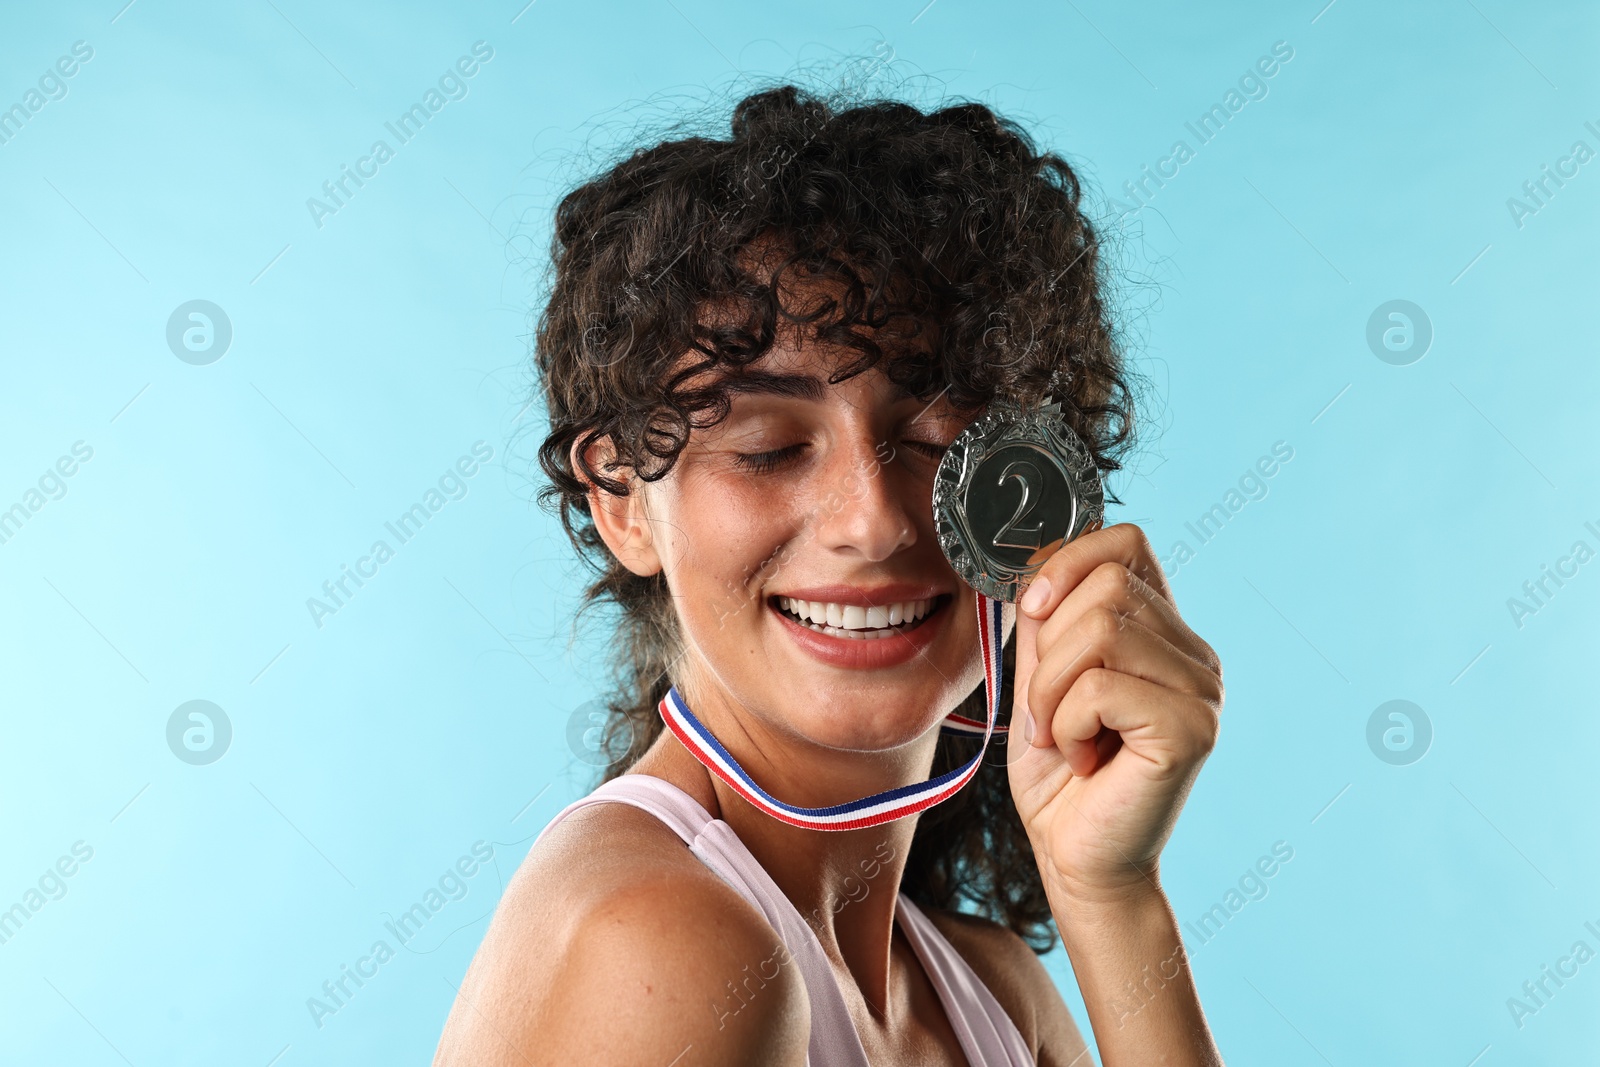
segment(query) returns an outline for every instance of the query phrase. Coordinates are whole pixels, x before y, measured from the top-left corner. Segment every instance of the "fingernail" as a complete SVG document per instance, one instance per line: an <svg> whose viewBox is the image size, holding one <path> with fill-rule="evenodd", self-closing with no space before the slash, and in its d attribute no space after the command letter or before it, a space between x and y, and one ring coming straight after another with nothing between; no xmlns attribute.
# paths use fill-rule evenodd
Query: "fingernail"
<svg viewBox="0 0 1600 1067"><path fill-rule="evenodd" d="M1025 714L1022 726L1022 730L1025 742L1031 746L1035 732L1035 730L1032 714Z"/></svg>
<svg viewBox="0 0 1600 1067"><path fill-rule="evenodd" d="M1020 608L1029 613L1037 611L1047 602L1051 588L1049 578L1040 577L1032 582L1019 603Z"/></svg>

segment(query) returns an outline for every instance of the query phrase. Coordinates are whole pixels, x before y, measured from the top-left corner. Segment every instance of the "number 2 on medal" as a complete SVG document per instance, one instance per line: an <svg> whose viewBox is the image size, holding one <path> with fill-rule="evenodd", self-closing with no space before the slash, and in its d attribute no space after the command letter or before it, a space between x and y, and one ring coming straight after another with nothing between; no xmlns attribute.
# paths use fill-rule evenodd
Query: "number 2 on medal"
<svg viewBox="0 0 1600 1067"><path fill-rule="evenodd" d="M1031 493L1029 480L1021 470L1031 472L1035 480L1040 480L1039 470L1027 460L1019 459L1008 464L1002 471L996 484L1002 485L1010 478L1016 478L1022 485L1022 497L1015 512L993 537L990 545L998 547L1035 550L1039 548L1042 535L1042 521L1029 528L1020 528L1017 524L1027 511ZM1019 537L1032 537L1031 541L1003 540L1014 533Z"/></svg>

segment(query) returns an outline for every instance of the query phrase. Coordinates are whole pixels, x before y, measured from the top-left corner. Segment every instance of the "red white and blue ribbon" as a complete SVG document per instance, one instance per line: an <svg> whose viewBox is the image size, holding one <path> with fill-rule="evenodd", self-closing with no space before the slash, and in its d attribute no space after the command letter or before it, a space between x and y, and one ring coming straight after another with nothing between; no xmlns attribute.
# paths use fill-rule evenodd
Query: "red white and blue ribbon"
<svg viewBox="0 0 1600 1067"><path fill-rule="evenodd" d="M1007 732L997 724L1001 691L1003 602L977 593L977 608L988 721L981 722L952 713L940 727L945 734L981 735L984 741L977 755L959 767L922 783L899 787L844 804L815 808L798 807L778 800L759 786L694 714L673 685L658 707L667 727L703 765L746 800L780 821L817 830L851 830L883 824L920 812L954 795L977 773L992 734Z"/></svg>

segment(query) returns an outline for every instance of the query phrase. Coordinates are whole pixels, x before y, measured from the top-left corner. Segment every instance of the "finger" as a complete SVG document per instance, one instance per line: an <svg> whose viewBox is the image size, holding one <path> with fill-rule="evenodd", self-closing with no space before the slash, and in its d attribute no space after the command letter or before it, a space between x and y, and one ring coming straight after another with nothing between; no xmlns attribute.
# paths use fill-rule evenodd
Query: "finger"
<svg viewBox="0 0 1600 1067"><path fill-rule="evenodd" d="M1096 608L1080 617L1075 626L1053 644L1040 644L1045 650L1029 680L1026 692L1027 706L1035 714L1035 736L1042 734L1043 714L1059 704L1079 678L1088 671L1099 668L1120 672L1166 688L1199 697L1220 707L1223 695L1220 679L1160 636L1136 621L1105 608Z"/></svg>
<svg viewBox="0 0 1600 1067"><path fill-rule="evenodd" d="M1220 723L1215 711L1202 699L1115 671L1096 668L1082 674L1051 714L1047 736L1056 744L1074 774L1086 777L1121 751L1150 764L1153 771L1164 776L1199 762L1214 747ZM1106 746L1102 734L1107 730L1119 735L1120 745Z"/></svg>
<svg viewBox="0 0 1600 1067"><path fill-rule="evenodd" d="M1036 637L1041 657L1068 632L1080 626L1084 617L1096 611L1109 610L1158 634L1193 661L1220 677L1221 666L1214 650L1196 634L1178 614L1176 608L1136 575L1117 562L1101 565L1060 600L1055 609L1045 620Z"/></svg>
<svg viewBox="0 0 1600 1067"><path fill-rule="evenodd" d="M1039 618L1047 618L1055 605L1099 566L1105 563L1118 563L1139 577L1161 598L1172 604L1172 596L1163 571L1141 528L1131 523L1121 523L1111 527L1090 531L1063 545L1040 566L1019 605L1022 611Z"/></svg>
<svg viewBox="0 0 1600 1067"><path fill-rule="evenodd" d="M1015 661L1012 689L1013 696L1012 721L1016 728L1023 729L1019 715L1028 715L1026 694L1038 665L1038 638L1043 622L1015 610L1014 642L1015 646ZM1039 734L1042 718L1034 717L1032 721L1035 736Z"/></svg>

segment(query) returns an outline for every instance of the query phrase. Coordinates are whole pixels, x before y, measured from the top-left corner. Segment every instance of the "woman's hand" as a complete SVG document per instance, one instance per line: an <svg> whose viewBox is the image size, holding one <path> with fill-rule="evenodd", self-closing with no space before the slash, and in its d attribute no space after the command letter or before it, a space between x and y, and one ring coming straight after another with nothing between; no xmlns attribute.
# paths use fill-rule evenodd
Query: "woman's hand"
<svg viewBox="0 0 1600 1067"><path fill-rule="evenodd" d="M1010 731L1009 779L1015 803L1032 842L1046 888L1068 900L1103 902L1124 898L1130 891L1157 890L1157 859L1197 773L1215 743L1223 699L1222 670L1216 653L1179 617L1160 566L1139 526L1126 523L1084 534L1065 545L1041 566L1017 610L1015 693Z"/></svg>

